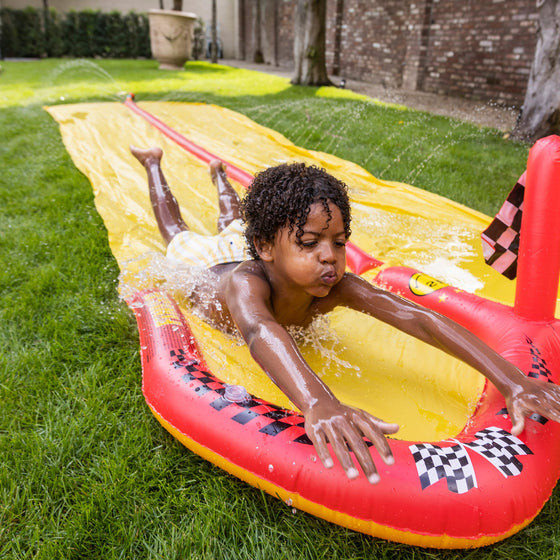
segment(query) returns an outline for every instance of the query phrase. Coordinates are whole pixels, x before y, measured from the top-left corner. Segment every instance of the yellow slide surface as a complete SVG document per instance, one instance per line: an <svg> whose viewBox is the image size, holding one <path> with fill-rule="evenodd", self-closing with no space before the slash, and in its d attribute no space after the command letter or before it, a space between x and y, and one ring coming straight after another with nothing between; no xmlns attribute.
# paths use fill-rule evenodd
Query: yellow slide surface
<svg viewBox="0 0 560 560"><path fill-rule="evenodd" d="M403 184L378 180L359 166L331 155L298 148L283 136L235 112L214 105L161 102L144 102L139 105L197 144L251 173L285 161L308 161L323 167L349 185L353 207L352 242L390 266L403 265L417 268L445 282L509 304L513 299L513 285L483 263L479 237L490 218L439 196ZM107 227L111 249L122 271L120 289L125 293L160 283L153 271L154 257L161 259L165 251L149 202L145 171L129 152L128 145L163 147L163 170L191 229L201 233L215 234L218 212L217 195L206 166L119 102L51 106L46 109L59 124L64 143L76 166L91 180L97 208ZM300 347L311 365L342 400L365 409L384 420L401 424L399 439L433 441L455 436L463 427L475 407L484 384L482 376L460 362L373 319L344 309L331 314L328 325L319 322L314 332L303 337ZM214 374L226 382L244 385L251 393L283 406L291 405L254 363L246 348L239 340L223 335L196 317L179 293L173 295L181 304L207 363ZM242 187L234 185L242 196Z"/></svg>

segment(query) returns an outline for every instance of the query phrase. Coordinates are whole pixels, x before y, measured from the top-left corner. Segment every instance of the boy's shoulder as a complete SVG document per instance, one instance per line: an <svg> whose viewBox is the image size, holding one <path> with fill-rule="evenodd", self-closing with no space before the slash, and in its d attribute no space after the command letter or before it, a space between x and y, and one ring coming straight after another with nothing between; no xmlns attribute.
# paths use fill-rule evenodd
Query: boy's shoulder
<svg viewBox="0 0 560 560"><path fill-rule="evenodd" d="M239 312L245 319L261 306L269 307L272 291L272 287L261 264L257 261L248 260L238 264L221 277L218 289L217 295L223 306L227 308L237 322L241 319Z"/></svg>
<svg viewBox="0 0 560 560"><path fill-rule="evenodd" d="M249 287L249 288L266 286L270 289L270 283L262 265L258 260L247 260L235 266L228 274L228 284L232 285L237 285L241 287Z"/></svg>

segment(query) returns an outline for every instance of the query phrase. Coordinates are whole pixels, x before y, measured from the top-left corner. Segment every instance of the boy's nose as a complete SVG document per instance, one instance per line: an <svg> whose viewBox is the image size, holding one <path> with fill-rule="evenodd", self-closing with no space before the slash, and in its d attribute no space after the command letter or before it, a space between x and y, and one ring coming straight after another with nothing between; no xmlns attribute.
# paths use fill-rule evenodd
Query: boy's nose
<svg viewBox="0 0 560 560"><path fill-rule="evenodd" d="M320 258L321 256L321 262L332 263L336 262L336 253L334 249L330 244L326 243L324 244L323 244L321 253Z"/></svg>

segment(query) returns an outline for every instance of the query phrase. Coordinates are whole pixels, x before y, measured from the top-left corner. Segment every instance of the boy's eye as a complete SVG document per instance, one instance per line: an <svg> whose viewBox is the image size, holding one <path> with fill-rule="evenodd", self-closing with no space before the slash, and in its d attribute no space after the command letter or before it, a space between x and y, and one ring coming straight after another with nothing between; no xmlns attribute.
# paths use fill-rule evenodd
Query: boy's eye
<svg viewBox="0 0 560 560"><path fill-rule="evenodd" d="M316 245L317 243L317 241L313 240L309 241L302 241L301 244L304 247L312 247Z"/></svg>
<svg viewBox="0 0 560 560"><path fill-rule="evenodd" d="M346 240L335 241L335 246L339 247L341 248L345 246L347 242L346 241Z"/></svg>

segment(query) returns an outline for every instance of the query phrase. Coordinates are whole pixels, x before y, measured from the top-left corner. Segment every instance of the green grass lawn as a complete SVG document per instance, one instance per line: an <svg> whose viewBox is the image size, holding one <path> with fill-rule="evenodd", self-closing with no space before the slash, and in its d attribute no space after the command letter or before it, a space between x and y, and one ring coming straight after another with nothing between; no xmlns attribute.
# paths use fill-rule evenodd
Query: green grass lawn
<svg viewBox="0 0 560 560"><path fill-rule="evenodd" d="M449 197L491 215L495 212L525 166L528 146L504 140L498 131L379 103L347 91L296 87L277 77L202 63L189 63L185 72L161 72L154 61L77 61L49 60L33 62L4 62L0 76L0 245L2 260L0 271L0 558L81 559L299 559L560 558L559 523L560 495L557 490L536 520L521 533L492 547L471 551L433 551L390 543L337 527L291 508L230 476L185 449L160 427L143 401L137 331L132 315L116 294L118 270L108 246L106 230L95 209L90 184L74 166L61 141L58 126L42 108L44 104L123 100L125 92L134 91L139 100L207 101L237 110L308 148L327 151L360 164L380 178L407 182Z"/></svg>

